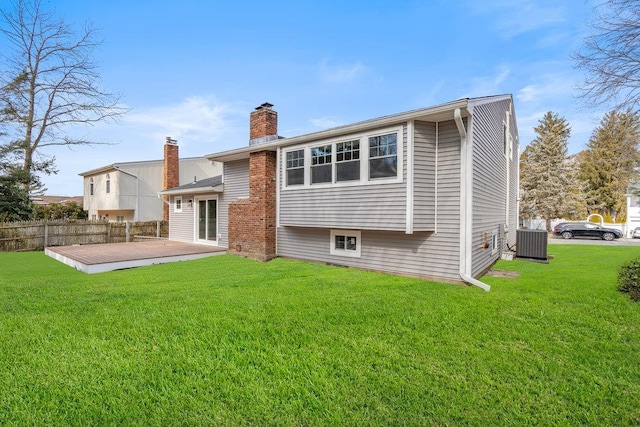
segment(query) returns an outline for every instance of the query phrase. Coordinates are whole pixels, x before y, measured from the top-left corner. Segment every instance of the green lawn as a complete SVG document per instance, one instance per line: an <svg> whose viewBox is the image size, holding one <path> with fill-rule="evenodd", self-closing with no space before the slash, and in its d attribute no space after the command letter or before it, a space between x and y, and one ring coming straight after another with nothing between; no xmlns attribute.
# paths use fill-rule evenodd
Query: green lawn
<svg viewBox="0 0 640 427"><path fill-rule="evenodd" d="M640 305L616 291L617 266L640 255L640 247L549 245L553 258L549 265L522 261L500 262L496 268L520 271L519 279L483 278L493 289L488 293L474 287L445 285L337 267L279 259L265 264L226 255L207 259L91 275L78 272L39 253L0 253L0 425L429 425L640 425Z"/></svg>

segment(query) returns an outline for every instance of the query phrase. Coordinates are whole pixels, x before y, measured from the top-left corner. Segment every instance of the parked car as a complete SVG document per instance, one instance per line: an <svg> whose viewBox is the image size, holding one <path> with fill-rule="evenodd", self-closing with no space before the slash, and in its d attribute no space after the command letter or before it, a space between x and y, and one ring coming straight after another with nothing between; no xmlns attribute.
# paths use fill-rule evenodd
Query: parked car
<svg viewBox="0 0 640 427"><path fill-rule="evenodd" d="M633 231L632 234L632 238L640 238L640 227L636 227Z"/></svg>
<svg viewBox="0 0 640 427"><path fill-rule="evenodd" d="M622 232L616 229L603 227L598 224L587 222L569 222L565 223L561 223L555 226L553 231L554 235L559 236L565 239L570 239L576 237L585 237L598 238L609 241L622 237Z"/></svg>

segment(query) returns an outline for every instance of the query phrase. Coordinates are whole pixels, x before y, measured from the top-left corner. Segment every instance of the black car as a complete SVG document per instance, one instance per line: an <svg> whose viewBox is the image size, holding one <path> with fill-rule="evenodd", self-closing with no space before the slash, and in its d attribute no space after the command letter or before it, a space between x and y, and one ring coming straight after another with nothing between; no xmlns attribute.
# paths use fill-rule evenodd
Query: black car
<svg viewBox="0 0 640 427"><path fill-rule="evenodd" d="M587 222L568 222L564 223L561 223L555 226L553 230L554 235L560 236L565 239L570 239L574 237L585 237L598 238L609 241L622 237L622 232L616 229L602 227L598 224Z"/></svg>

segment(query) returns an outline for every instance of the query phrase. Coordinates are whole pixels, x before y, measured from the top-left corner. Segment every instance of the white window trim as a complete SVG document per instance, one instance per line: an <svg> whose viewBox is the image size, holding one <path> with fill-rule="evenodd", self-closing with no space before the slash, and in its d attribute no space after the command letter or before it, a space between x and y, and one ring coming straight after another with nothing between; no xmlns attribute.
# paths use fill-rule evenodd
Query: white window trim
<svg viewBox="0 0 640 427"><path fill-rule="evenodd" d="M357 230L345 230L332 229L330 232L330 254L339 256L361 258L361 231ZM349 237L356 237L356 250L337 249L335 246L335 237L343 235Z"/></svg>
<svg viewBox="0 0 640 427"><path fill-rule="evenodd" d="M177 213L182 213L183 201L182 196L174 196L174 212ZM178 208L178 201L180 206Z"/></svg>
<svg viewBox="0 0 640 427"><path fill-rule="evenodd" d="M491 240L490 244L491 250L492 255L497 253L498 251L498 241L499 239L497 233L493 232L491 235Z"/></svg>
<svg viewBox="0 0 640 427"><path fill-rule="evenodd" d="M369 185L376 185L402 182L404 174L404 145L405 147L403 123L401 125L362 133L345 135L340 137L315 141L311 143L289 147L282 149L283 166L282 190L287 191L316 188L362 186ZM397 133L397 175L393 177L369 179L369 138L388 134ZM336 143L352 141L355 140L360 140L360 180L336 182ZM319 183L311 184L311 149L317 147L321 147L327 145L332 145L332 182L328 183ZM292 185L288 186L286 183L286 156L288 152L296 151L304 148L304 184L300 185Z"/></svg>
<svg viewBox="0 0 640 427"><path fill-rule="evenodd" d="M220 230L220 201L217 195L201 195L193 198L193 240L195 243L213 246L218 246L222 237ZM216 200L217 213L216 218L216 229L217 231L216 240L203 240L199 239L198 230L198 220L199 210L198 205L199 201L205 201L208 200Z"/></svg>

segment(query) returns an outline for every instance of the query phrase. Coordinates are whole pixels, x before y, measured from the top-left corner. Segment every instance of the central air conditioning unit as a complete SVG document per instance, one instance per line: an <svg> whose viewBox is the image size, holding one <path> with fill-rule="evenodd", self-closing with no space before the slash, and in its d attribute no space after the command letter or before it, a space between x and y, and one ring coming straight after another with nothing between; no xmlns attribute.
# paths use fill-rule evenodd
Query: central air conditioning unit
<svg viewBox="0 0 640 427"><path fill-rule="evenodd" d="M546 230L516 230L516 257L521 258L544 261L548 261L547 248L548 234Z"/></svg>

